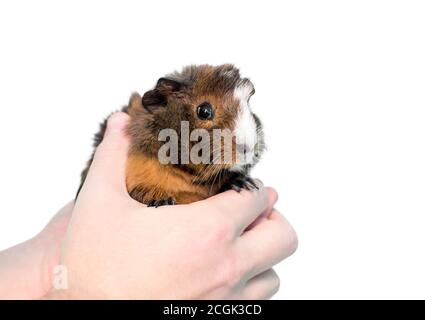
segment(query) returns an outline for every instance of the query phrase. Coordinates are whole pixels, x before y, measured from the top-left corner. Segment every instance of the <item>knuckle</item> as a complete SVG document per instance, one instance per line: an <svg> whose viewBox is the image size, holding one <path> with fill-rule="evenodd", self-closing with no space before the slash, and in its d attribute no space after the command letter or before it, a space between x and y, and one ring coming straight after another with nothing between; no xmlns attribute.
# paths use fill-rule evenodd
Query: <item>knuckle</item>
<svg viewBox="0 0 425 320"><path fill-rule="evenodd" d="M281 283L279 276L275 273L274 276L273 282L271 290L271 295L273 295L277 293L279 291Z"/></svg>
<svg viewBox="0 0 425 320"><path fill-rule="evenodd" d="M213 228L213 232L215 240L215 241L219 241L221 243L226 243L230 241L233 237L232 226L231 219L224 215L220 215L222 216L217 217L211 227Z"/></svg>
<svg viewBox="0 0 425 320"><path fill-rule="evenodd" d="M272 198L277 199L274 201L278 201L279 197L279 195L276 189L272 188L273 187L268 187L268 189L269 193Z"/></svg>
<svg viewBox="0 0 425 320"><path fill-rule="evenodd" d="M297 234L293 228L291 227L290 226L290 230L288 233L288 249L291 254L295 252L297 250L298 246L298 238Z"/></svg>
<svg viewBox="0 0 425 320"><path fill-rule="evenodd" d="M224 282L225 286L230 288L238 285L244 277L246 272L244 267L242 261L236 251L233 251L228 254L227 259L226 257L227 262L225 265L225 269L223 273L224 277Z"/></svg>
<svg viewBox="0 0 425 320"><path fill-rule="evenodd" d="M232 241L233 237L233 234L231 226L227 219L219 216L212 216L207 218L202 222L204 222L203 226L200 230L200 236L207 241L206 243L210 248L212 244L214 247L221 246L228 243Z"/></svg>
<svg viewBox="0 0 425 320"><path fill-rule="evenodd" d="M215 232L215 240L219 242L220 243L227 243L231 241L232 239L232 235L231 228L227 225L223 224L223 225L218 226Z"/></svg>
<svg viewBox="0 0 425 320"><path fill-rule="evenodd" d="M281 249L283 256L284 257L285 257L292 254L297 250L298 246L298 237L296 232L292 226L286 221L282 221L278 224L280 225L275 225L276 229L275 230L276 235L279 235L279 246Z"/></svg>
<svg viewBox="0 0 425 320"><path fill-rule="evenodd" d="M261 300L269 299L272 297L279 291L280 287L280 279L276 272L272 269L269 269L271 270L265 272L270 273L270 279L267 280L267 284L264 288L264 289L259 292L258 291L258 296L254 297L257 299L263 299Z"/></svg>

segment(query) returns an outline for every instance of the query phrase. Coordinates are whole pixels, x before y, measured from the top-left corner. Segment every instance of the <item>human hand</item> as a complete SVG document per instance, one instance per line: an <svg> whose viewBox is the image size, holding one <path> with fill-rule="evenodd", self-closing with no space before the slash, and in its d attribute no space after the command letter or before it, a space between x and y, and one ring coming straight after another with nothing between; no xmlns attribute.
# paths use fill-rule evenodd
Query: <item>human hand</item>
<svg viewBox="0 0 425 320"><path fill-rule="evenodd" d="M51 289L53 277L53 268L59 263L60 257L60 248L73 209L74 203L70 202L57 213L40 233L31 239L6 250L0 252L0 299L35 299L43 297Z"/></svg>
<svg viewBox="0 0 425 320"><path fill-rule="evenodd" d="M262 186L256 191L229 191L199 202L187 205L164 206L159 208L147 207L133 200L127 193L125 182L126 161L129 143L124 133L129 117L121 112L111 116L104 139L97 149L89 172L75 205L63 247L61 264L68 269L69 289L53 291L47 298L99 299L256 299L269 297L276 292L280 281L271 267L295 251L297 243L295 232L286 220L272 208L278 197L274 190ZM251 223L261 216L262 220Z"/></svg>

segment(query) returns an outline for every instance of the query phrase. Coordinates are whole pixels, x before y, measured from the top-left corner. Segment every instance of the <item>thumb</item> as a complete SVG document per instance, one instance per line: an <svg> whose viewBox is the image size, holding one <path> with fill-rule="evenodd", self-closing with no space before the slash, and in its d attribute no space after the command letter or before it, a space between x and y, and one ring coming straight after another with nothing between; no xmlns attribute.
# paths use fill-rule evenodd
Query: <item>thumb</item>
<svg viewBox="0 0 425 320"><path fill-rule="evenodd" d="M82 191L85 189L92 190L97 193L110 189L127 194L125 179L126 173L126 165L129 147L130 143L129 138L126 134L126 128L129 121L129 117L126 113L118 112L111 115L108 120L104 138L97 148Z"/></svg>

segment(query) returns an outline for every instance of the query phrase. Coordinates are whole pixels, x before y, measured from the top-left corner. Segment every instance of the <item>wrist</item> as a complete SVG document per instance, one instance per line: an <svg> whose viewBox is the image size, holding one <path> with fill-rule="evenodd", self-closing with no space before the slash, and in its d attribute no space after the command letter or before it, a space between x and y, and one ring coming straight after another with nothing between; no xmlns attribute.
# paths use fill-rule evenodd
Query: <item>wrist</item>
<svg viewBox="0 0 425 320"><path fill-rule="evenodd" d="M0 298L7 299L37 299L43 296L50 290L53 276L52 272L54 265L58 263L59 249L41 236L37 236L33 238L6 250L0 252L0 285Z"/></svg>
<svg viewBox="0 0 425 320"><path fill-rule="evenodd" d="M30 245L37 254L37 258L34 262L37 267L38 273L33 278L38 287L38 294L34 298L38 299L43 297L51 290L52 290L54 275L53 271L55 267L60 264L61 239L57 238L55 234L44 234L43 232L30 240L31 244Z"/></svg>

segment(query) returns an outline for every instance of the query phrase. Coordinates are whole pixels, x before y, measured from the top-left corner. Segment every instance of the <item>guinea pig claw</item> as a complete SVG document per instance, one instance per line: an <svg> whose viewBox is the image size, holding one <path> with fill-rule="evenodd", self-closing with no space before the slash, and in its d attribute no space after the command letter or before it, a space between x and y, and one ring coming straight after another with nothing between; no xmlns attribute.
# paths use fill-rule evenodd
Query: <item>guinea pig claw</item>
<svg viewBox="0 0 425 320"><path fill-rule="evenodd" d="M237 192L241 192L243 189L248 190L258 190L259 188L256 183L255 180L248 176L243 175L240 175L236 176L230 181L223 186L222 187L221 191L232 190L236 191Z"/></svg>
<svg viewBox="0 0 425 320"><path fill-rule="evenodd" d="M152 200L146 205L149 207L154 207L156 208L160 206L169 205L174 205L176 204L176 200L174 198L170 197L166 199Z"/></svg>

